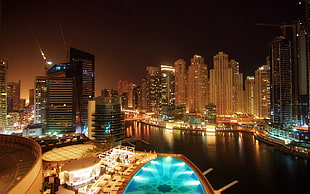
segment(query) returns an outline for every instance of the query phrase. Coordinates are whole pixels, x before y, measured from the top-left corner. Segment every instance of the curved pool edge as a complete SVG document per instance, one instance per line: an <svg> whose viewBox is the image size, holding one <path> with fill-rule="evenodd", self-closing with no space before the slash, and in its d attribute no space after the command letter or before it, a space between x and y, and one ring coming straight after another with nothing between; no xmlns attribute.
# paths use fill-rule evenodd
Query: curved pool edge
<svg viewBox="0 0 310 194"><path fill-rule="evenodd" d="M169 156L177 158L181 160L189 166L194 172L199 179L200 182L204 189L205 193L210 194L214 194L216 193L212 186L208 180L203 174L202 172L192 161L182 154L171 154L161 153L157 153L157 158L160 157L165 156ZM147 162L138 164L136 168L132 173L131 175L127 177L124 183L123 183L121 187L118 191L118 193L123 193L131 180L135 175L145 164L149 162L149 161Z"/></svg>

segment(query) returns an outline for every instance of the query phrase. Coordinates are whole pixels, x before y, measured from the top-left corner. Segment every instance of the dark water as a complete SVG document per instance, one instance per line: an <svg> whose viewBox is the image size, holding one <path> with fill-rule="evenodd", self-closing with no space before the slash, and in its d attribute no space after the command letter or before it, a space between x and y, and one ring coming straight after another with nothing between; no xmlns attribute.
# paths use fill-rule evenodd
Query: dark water
<svg viewBox="0 0 310 194"><path fill-rule="evenodd" d="M126 125L126 132L127 136L134 136L150 143L150 145L146 145L141 143L137 144L137 150L155 150L156 152L171 153L179 153L184 155L193 161L203 172L210 168L215 169L206 176L214 188L218 189L235 180L240 182L222 193L226 194L233 193L251 194L288 193L293 194L306 193L310 193L310 161L291 156L281 152L266 144L255 139L251 133L242 132L218 132L215 134L208 134L205 132L194 132L175 130L174 131L129 121Z"/></svg>

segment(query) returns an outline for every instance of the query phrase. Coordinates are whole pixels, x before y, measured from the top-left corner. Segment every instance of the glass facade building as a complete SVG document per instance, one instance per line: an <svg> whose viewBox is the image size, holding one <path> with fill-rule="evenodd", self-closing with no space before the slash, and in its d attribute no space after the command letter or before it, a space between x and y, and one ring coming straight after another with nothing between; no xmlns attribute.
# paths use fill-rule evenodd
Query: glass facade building
<svg viewBox="0 0 310 194"><path fill-rule="evenodd" d="M88 108L88 137L96 142L105 143L111 143L119 141L125 138L125 134L123 118L123 114L121 112L121 108L120 99L117 97L96 97L93 101L89 101Z"/></svg>
<svg viewBox="0 0 310 194"><path fill-rule="evenodd" d="M47 105L47 131L45 132L52 133L56 132L59 133L78 132L85 133L87 130L88 110L87 112L88 101L94 98L94 80L95 76L94 71L94 55L70 47L70 62L66 63L57 64L50 68L47 73ZM57 115L54 115L55 111L59 113L59 122L55 122ZM62 126L63 129L55 127L57 125Z"/></svg>
<svg viewBox="0 0 310 194"><path fill-rule="evenodd" d="M60 77L62 78L56 77L49 77L47 84L47 100L48 98L47 105L47 129L46 134L54 134L75 133L76 131L76 122L75 97L74 99L75 89L74 84L72 78Z"/></svg>
<svg viewBox="0 0 310 194"><path fill-rule="evenodd" d="M77 98L76 104L77 116L78 120L77 127L80 128L81 132L87 132L88 110L87 112L88 101L92 99L95 95L95 56L91 54L74 48L70 48L70 62L73 66L73 71L71 71L75 86L76 86Z"/></svg>
<svg viewBox="0 0 310 194"><path fill-rule="evenodd" d="M271 97L270 95L271 109L271 120L274 124L284 128L288 128L292 126L293 118L293 109L292 78L292 74L291 51L291 46L290 42L281 36L282 37L277 37L269 44L270 52L270 73L271 77L270 82L270 91Z"/></svg>

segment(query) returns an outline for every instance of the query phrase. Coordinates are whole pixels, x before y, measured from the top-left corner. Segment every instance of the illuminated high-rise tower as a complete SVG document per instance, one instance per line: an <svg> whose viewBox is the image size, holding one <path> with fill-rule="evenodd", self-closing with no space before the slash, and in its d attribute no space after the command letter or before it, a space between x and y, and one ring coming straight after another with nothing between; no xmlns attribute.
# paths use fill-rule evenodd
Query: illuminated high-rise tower
<svg viewBox="0 0 310 194"><path fill-rule="evenodd" d="M121 104L123 109L124 108L134 108L135 106L135 100L136 100L134 95L135 95L134 91L137 86L136 84L127 80L119 80L117 86L118 96L121 97L122 100Z"/></svg>
<svg viewBox="0 0 310 194"><path fill-rule="evenodd" d="M179 59L174 63L175 73L175 104L180 105L186 105L187 101L187 74L186 63L183 59Z"/></svg>
<svg viewBox="0 0 310 194"><path fill-rule="evenodd" d="M66 63L56 64L47 71L46 86L47 90L46 95L46 102L45 106L46 110L46 133L59 133L80 132L85 133L87 130L87 121L88 114L87 109L88 105L88 101L94 97L94 55L72 48L70 48L70 62ZM44 80L41 80L41 84L44 84Z"/></svg>
<svg viewBox="0 0 310 194"><path fill-rule="evenodd" d="M288 40L281 36L282 37L277 37L269 43L270 53L270 73L271 77L270 82L270 90L271 116L271 120L274 124L284 128L290 128L293 123L293 102L292 85L293 81L292 72L291 44Z"/></svg>
<svg viewBox="0 0 310 194"><path fill-rule="evenodd" d="M175 100L175 70L173 66L167 65L161 65L160 68L161 79L160 80L160 113L162 117L163 120L174 120Z"/></svg>
<svg viewBox="0 0 310 194"><path fill-rule="evenodd" d="M7 68L8 70L7 62L5 61L0 61L0 129L4 129L7 125Z"/></svg>
<svg viewBox="0 0 310 194"><path fill-rule="evenodd" d="M47 123L46 128L47 126L46 134L55 134L76 133L76 95L75 88L73 79L69 77L49 77L47 81Z"/></svg>
<svg viewBox="0 0 310 194"><path fill-rule="evenodd" d="M233 75L233 87L232 104L233 112L243 112L244 109L243 104L243 74L239 72L239 62L238 62L232 58L229 62L231 69L232 67Z"/></svg>
<svg viewBox="0 0 310 194"><path fill-rule="evenodd" d="M247 76L245 82L245 93L244 97L245 107L245 112L248 114L255 114L255 100L254 88L255 80L254 76Z"/></svg>
<svg viewBox="0 0 310 194"><path fill-rule="evenodd" d="M191 64L188 69L188 111L191 113L201 113L204 111L205 107L208 103L208 71L207 66L204 62L204 58L198 55L194 55L192 59L191 60Z"/></svg>
<svg viewBox="0 0 310 194"><path fill-rule="evenodd" d="M160 66L161 78L161 83L160 81L161 88L161 92L160 90L161 98L160 96L161 101L161 103L160 101L161 106L170 106L175 104L175 70L173 66L167 65L162 65Z"/></svg>
<svg viewBox="0 0 310 194"><path fill-rule="evenodd" d="M214 104L216 106L216 110L218 115L231 115L234 113L233 106L233 92L234 94L233 87L234 79L233 72L233 68L231 68L228 58L228 55L222 52L219 52L218 54L213 57L213 60L214 68L210 70L210 103Z"/></svg>
<svg viewBox="0 0 310 194"><path fill-rule="evenodd" d="M270 67L268 59L267 60L267 64L260 67L255 71L255 98L256 112L256 116L260 117L261 118L270 118Z"/></svg>
<svg viewBox="0 0 310 194"><path fill-rule="evenodd" d="M34 101L34 113L35 111L34 118L34 123L42 123L46 124L46 117L47 111L46 113L47 103L47 82L48 78L45 76L37 76L35 82Z"/></svg>
<svg viewBox="0 0 310 194"><path fill-rule="evenodd" d="M149 66L147 67L146 68L146 76L144 80L142 82L142 89L143 89L142 93L143 93L142 101L144 101L143 105L143 109L144 109L148 112L155 112L159 110L160 100L160 69L159 67Z"/></svg>
<svg viewBox="0 0 310 194"><path fill-rule="evenodd" d="M21 82L19 79L19 82L8 82L7 85L7 100L8 98L7 104L8 112L17 112L21 110L20 94L20 90Z"/></svg>

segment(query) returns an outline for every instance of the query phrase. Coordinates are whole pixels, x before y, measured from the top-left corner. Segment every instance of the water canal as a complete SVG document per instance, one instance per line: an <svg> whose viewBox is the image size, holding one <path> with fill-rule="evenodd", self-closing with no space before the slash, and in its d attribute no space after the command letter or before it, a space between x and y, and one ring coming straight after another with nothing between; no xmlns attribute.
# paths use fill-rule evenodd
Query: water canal
<svg viewBox="0 0 310 194"><path fill-rule="evenodd" d="M126 135L142 139L150 143L149 145L142 143L137 143L136 150L153 150L157 152L183 154L191 160L203 171L211 168L215 169L206 176L216 190L235 180L240 182L222 193L234 193L245 194L249 193L253 194L284 193L309 193L310 167L310 161L305 159L301 159L281 152L266 144L255 139L251 133L243 132L217 132L214 134L210 133L193 131L171 130L161 128L147 125L131 121L126 123Z"/></svg>

